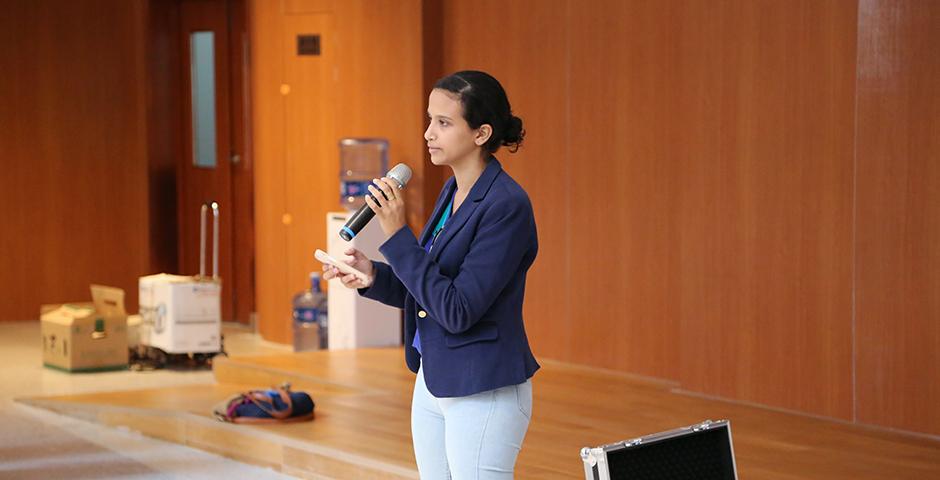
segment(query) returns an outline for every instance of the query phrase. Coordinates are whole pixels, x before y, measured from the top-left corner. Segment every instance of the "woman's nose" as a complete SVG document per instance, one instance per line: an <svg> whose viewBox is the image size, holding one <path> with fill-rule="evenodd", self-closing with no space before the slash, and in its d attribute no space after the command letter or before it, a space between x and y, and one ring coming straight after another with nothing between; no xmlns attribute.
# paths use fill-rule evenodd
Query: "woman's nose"
<svg viewBox="0 0 940 480"><path fill-rule="evenodd" d="M430 124L424 133L424 137L426 141L430 141L433 139L433 135L431 131L432 127Z"/></svg>

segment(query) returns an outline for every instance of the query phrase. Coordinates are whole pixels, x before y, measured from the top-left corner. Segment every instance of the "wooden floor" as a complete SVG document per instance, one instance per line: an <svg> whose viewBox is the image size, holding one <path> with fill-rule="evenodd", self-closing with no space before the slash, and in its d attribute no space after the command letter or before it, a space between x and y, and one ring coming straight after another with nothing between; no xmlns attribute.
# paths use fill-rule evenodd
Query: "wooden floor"
<svg viewBox="0 0 940 480"><path fill-rule="evenodd" d="M306 478L417 478L410 440L409 408L414 376L405 367L401 349L368 349L221 359L214 365L218 385L23 399L25 403L114 426L125 426L155 437L190 445ZM584 478L579 452L582 447L601 445L712 419L731 419L739 477L748 480L805 479L915 479L940 478L940 441L932 439L687 395L674 390L672 385L581 366L545 361L534 379L534 416L517 465L516 478ZM231 425L212 420L211 405L247 387L265 387L285 381L312 394L318 406L315 422L270 426Z"/></svg>

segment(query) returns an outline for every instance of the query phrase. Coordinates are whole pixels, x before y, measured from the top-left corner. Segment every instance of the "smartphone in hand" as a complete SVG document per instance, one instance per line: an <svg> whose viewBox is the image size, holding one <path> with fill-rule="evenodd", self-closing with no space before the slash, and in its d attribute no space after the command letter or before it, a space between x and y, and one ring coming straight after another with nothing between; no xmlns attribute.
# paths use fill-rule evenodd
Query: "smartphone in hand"
<svg viewBox="0 0 940 480"><path fill-rule="evenodd" d="M322 263L334 266L344 273L356 275L361 281L368 283L370 278L364 273L333 257L318 248L315 252L315 258Z"/></svg>

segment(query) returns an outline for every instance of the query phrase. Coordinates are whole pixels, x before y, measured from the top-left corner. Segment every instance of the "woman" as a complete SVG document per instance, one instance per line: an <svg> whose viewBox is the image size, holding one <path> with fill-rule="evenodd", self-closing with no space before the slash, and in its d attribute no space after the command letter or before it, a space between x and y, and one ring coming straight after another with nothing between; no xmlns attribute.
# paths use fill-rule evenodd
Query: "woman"
<svg viewBox="0 0 940 480"><path fill-rule="evenodd" d="M504 90L497 80L482 71L461 71L439 80L430 94L428 104L429 126L424 134L433 164L451 167L454 175L445 183L428 224L417 239L407 226L403 200L387 177L375 180L366 199L388 237L380 249L389 264L371 261L352 247L344 253L354 258L346 262L369 276L365 281L353 275L342 276L336 267L324 266L326 280L339 277L347 288L358 288L361 295L404 310L407 365L417 375L412 402L412 438L421 478L512 478L515 461L522 444L532 413L532 377L539 367L529 347L523 324L522 311L526 275L538 251L536 227L530 201L525 191L501 167L493 154L503 145L515 152L524 137L521 118L513 116Z"/></svg>

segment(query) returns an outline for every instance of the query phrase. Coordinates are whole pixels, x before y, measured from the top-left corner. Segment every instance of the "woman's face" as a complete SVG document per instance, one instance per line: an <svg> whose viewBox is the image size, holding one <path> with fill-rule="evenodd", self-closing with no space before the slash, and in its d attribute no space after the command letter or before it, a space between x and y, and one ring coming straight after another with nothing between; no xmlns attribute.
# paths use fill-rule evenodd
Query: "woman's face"
<svg viewBox="0 0 940 480"><path fill-rule="evenodd" d="M471 129L463 117L462 105L456 95L442 89L434 89L430 94L428 104L428 111L429 125L425 132L424 137L427 143L432 163L436 165L455 165L481 155L481 147L486 140L481 133L485 134L489 126L485 125L478 129Z"/></svg>

